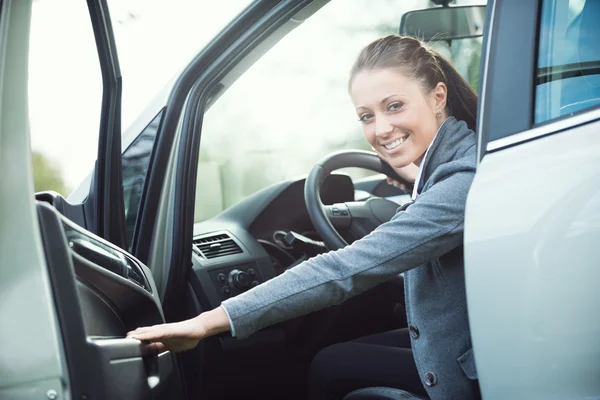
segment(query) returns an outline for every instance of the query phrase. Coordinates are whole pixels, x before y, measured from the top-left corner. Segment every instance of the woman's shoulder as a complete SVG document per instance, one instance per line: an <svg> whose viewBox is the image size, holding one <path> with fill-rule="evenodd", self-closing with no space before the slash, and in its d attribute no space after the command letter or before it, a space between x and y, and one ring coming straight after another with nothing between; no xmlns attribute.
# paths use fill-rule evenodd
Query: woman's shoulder
<svg viewBox="0 0 600 400"><path fill-rule="evenodd" d="M468 128L465 122L457 120L453 117L450 117L446 124L445 129L439 132L442 134L438 143L427 165L428 178L432 178L437 175L446 175L449 173L465 170L474 170L477 163L477 141L476 134Z"/></svg>

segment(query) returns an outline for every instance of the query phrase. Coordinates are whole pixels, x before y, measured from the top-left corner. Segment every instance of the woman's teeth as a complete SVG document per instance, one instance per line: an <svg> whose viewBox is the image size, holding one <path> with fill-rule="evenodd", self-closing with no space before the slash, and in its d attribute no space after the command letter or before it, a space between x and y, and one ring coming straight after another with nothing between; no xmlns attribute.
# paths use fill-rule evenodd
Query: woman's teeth
<svg viewBox="0 0 600 400"><path fill-rule="evenodd" d="M402 138L386 145L385 146L386 149L391 150L399 146L404 142L405 138Z"/></svg>

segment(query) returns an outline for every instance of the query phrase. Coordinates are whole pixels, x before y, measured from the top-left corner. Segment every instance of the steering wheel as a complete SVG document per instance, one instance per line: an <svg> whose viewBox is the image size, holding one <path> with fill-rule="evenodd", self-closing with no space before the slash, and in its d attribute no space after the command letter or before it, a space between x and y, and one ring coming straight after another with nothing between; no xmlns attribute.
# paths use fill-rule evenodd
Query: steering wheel
<svg viewBox="0 0 600 400"><path fill-rule="evenodd" d="M381 224L390 220L400 205L389 200L373 196L365 201L357 202L355 201L325 206L321 201L320 190L325 179L334 171L342 168L353 167L363 168L384 174L398 181L411 184L399 176L390 165L385 162L373 152L353 150L332 153L321 160L313 167L305 183L304 197L308 212L315 229L330 250L336 250L349 245L335 228L349 229L358 239L365 236Z"/></svg>

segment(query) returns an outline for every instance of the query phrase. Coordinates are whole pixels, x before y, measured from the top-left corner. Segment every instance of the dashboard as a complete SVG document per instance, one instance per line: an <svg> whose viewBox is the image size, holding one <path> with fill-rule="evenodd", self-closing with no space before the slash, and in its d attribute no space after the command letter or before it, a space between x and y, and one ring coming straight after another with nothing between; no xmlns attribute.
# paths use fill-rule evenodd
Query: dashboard
<svg viewBox="0 0 600 400"><path fill-rule="evenodd" d="M304 260L327 250L319 235L315 232L304 201L304 178L275 184L252 195L209 220L195 224L193 239L193 270L199 287L197 292L203 293L211 308L217 307L223 300L241 293L274 277ZM325 181L321 189L321 198L324 204L342 203L355 200L355 187L350 177L343 174L332 174ZM353 240L349 232L340 232L349 241Z"/></svg>

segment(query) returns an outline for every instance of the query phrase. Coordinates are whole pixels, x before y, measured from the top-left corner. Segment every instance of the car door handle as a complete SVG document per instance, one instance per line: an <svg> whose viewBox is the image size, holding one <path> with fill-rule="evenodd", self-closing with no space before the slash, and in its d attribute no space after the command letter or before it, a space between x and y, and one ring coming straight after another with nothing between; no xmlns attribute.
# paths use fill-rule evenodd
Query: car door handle
<svg viewBox="0 0 600 400"><path fill-rule="evenodd" d="M173 362L171 352L167 351L158 354L155 346L135 339L123 338L112 338L94 337L87 340L95 346L101 355L106 375L112 376L117 380L121 379L127 384L132 385L130 392L133 397L158 391L163 384L167 382L173 371ZM147 382L133 382L129 379L145 376Z"/></svg>

